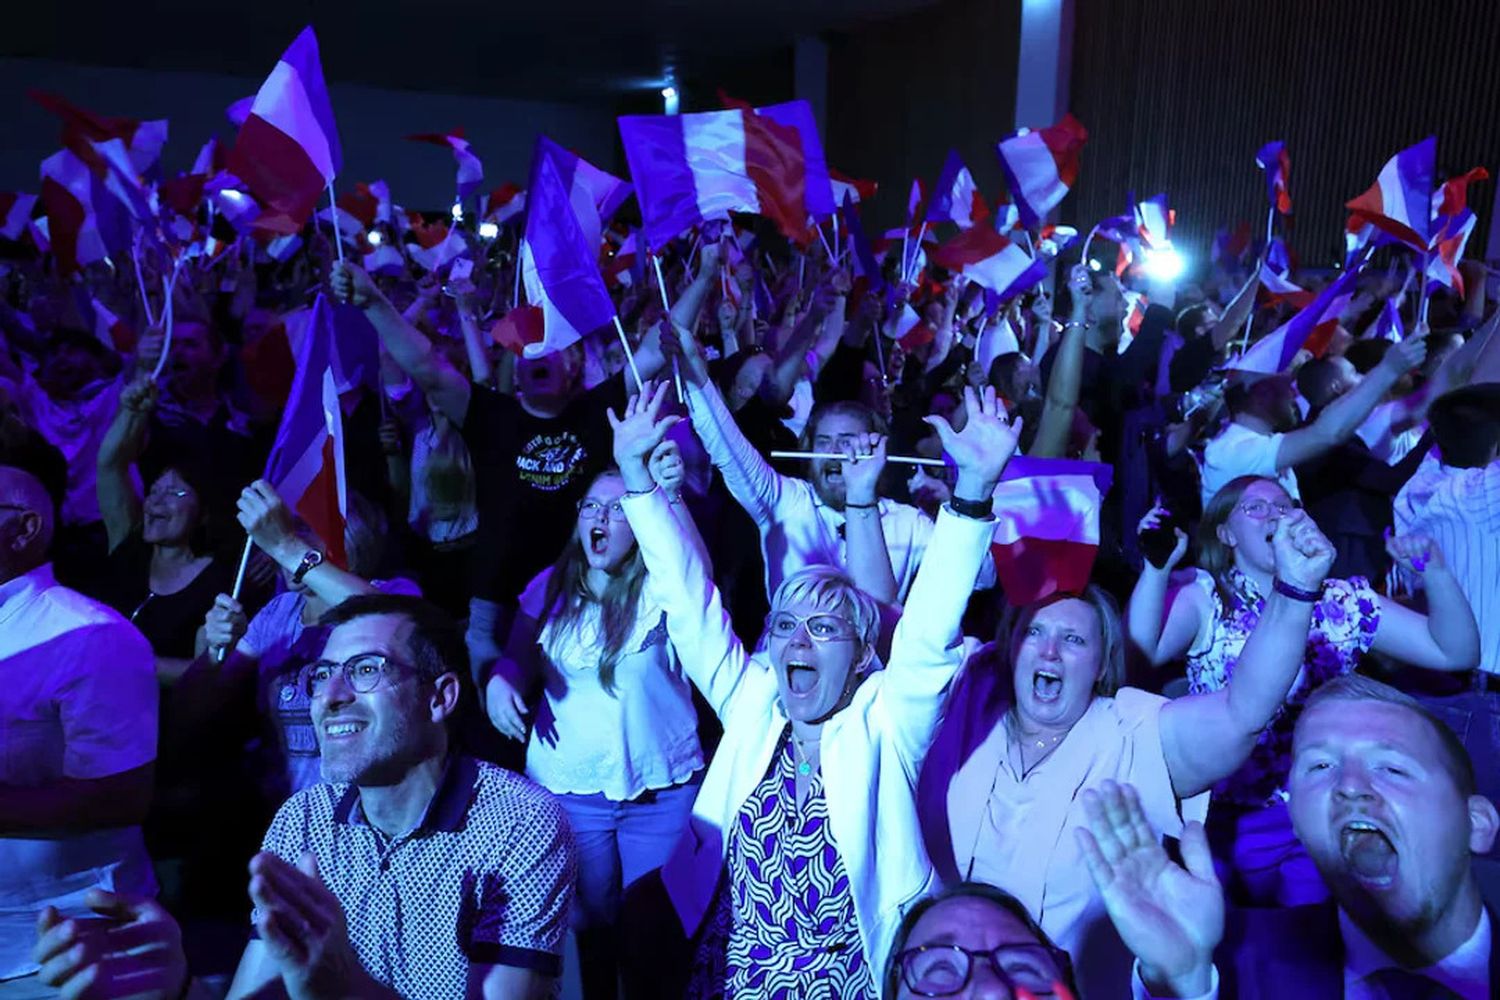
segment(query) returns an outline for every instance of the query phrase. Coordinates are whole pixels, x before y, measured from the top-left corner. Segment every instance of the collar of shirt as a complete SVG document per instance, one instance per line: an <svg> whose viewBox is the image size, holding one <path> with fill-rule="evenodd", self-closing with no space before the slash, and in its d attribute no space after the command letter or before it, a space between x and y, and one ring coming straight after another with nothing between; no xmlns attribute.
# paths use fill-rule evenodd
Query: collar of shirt
<svg viewBox="0 0 1500 1000"><path fill-rule="evenodd" d="M478 764L473 758L454 752L446 763L435 792L417 823L410 832L397 839L404 839L423 831L436 832L457 832L462 829L478 778ZM370 826L359 806L359 788L351 783L335 807L333 819L335 823L354 826Z"/></svg>
<svg viewBox="0 0 1500 1000"><path fill-rule="evenodd" d="M1465 997L1489 995L1489 961L1491 945L1491 924L1487 909L1481 909L1481 919L1470 937L1442 960L1430 966L1409 971L1427 978ZM1352 998L1368 995L1357 985L1382 969L1402 967L1377 945L1340 909L1339 914L1340 931L1345 950L1344 973L1346 996Z"/></svg>
<svg viewBox="0 0 1500 1000"><path fill-rule="evenodd" d="M17 602L14 606L19 606L27 597L56 586L51 563L45 563L28 572L13 578L0 585L0 614L4 613L7 608L12 606L13 601Z"/></svg>

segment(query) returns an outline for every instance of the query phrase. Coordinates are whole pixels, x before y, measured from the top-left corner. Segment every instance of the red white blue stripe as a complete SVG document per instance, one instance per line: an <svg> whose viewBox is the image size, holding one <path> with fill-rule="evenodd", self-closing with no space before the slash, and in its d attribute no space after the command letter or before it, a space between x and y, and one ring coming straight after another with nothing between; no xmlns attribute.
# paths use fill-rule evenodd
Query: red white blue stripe
<svg viewBox="0 0 1500 1000"><path fill-rule="evenodd" d="M1087 139L1087 130L1069 113L1057 124L1037 130L1022 129L997 144L997 153L1006 183L1023 225L1033 228L1065 198L1076 182L1081 151Z"/></svg>

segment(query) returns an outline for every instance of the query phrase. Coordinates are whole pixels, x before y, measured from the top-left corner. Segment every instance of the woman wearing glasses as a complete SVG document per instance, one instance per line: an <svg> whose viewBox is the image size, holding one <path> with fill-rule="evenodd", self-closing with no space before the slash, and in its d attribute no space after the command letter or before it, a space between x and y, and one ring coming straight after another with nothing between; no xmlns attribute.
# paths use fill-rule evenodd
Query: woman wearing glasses
<svg viewBox="0 0 1500 1000"><path fill-rule="evenodd" d="M525 590L506 648L484 687L488 714L502 735L526 742L526 774L556 795L568 814L579 852L575 918L584 993L590 999L615 996L622 958L619 935L624 889L662 864L686 822L704 762L690 687L669 638L655 575L648 572L620 501L626 488L619 472L610 470L596 476L577 505L576 527L555 564L537 576ZM684 470L676 448L670 442L657 449L652 465L655 477L674 493ZM527 738L528 696L539 686L540 696ZM633 992L633 975L627 967L627 987Z"/></svg>
<svg viewBox="0 0 1500 1000"><path fill-rule="evenodd" d="M736 637L703 561L686 541L665 496L653 487L643 461L674 420L657 418L665 388L643 391L614 423L615 452L627 492L622 502L650 573L661 585L669 631L690 677L723 723L724 734L695 802L688 828L660 875L677 917L696 949L690 996L761 997L794 996L873 997L901 912L936 882L921 842L913 794L915 778L964 655L959 622L994 530L989 500L1017 439L990 389L981 400L967 391L968 420L961 434L931 417L959 471L953 503L941 510L883 670L872 670L878 622L876 603L835 567L814 564L787 577L772 598L765 652L752 655Z"/></svg>
<svg viewBox="0 0 1500 1000"><path fill-rule="evenodd" d="M1294 906L1326 899L1328 891L1294 836L1285 803L1292 730L1301 705L1318 685L1355 669L1367 651L1418 667L1447 671L1470 670L1479 660L1479 636L1470 607L1435 543L1424 535L1390 539L1386 548L1398 565L1419 577L1427 594L1426 616L1376 593L1366 578L1330 579L1304 598L1313 603L1313 617L1301 670L1275 720L1261 735L1248 761L1216 788L1209 827L1216 854L1225 867L1230 897L1243 905ZM1127 622L1131 642L1155 667L1185 657L1191 693L1218 691L1230 683L1246 641L1262 615L1267 596L1277 588L1278 565L1271 540L1279 523L1296 512L1296 505L1276 479L1244 475L1227 483L1208 504L1198 531L1198 569L1174 576L1173 571L1186 554L1187 537L1179 530L1177 546L1163 568L1146 564L1130 600ZM1164 513L1157 508L1141 524L1151 528Z"/></svg>

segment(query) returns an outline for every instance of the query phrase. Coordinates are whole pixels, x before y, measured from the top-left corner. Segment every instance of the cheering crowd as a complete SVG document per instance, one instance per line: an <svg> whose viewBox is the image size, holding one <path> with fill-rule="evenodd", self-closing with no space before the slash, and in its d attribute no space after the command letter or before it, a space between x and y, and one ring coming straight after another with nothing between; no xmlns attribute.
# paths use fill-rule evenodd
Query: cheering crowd
<svg viewBox="0 0 1500 1000"><path fill-rule="evenodd" d="M1125 259L1114 269L1035 234L1033 280L1005 295L913 227L878 247L741 214L695 227L629 265L630 207L602 235L600 264L618 320L564 346L526 331L556 317L517 291L530 254L518 225L374 216L351 232L313 219L287 243L234 232L174 261L145 247L77 267L31 236L0 243L0 997L544 998L575 979L584 997L1490 997L1499 983L1487 878L1500 815L1500 344L1491 273L1467 259L1432 284L1425 256L1374 242L1338 270L1266 269L1280 242L1218 254L1194 274L1169 281ZM322 436L288 437L306 403ZM1287 353L1285 365L1246 362L1261 344Z"/></svg>

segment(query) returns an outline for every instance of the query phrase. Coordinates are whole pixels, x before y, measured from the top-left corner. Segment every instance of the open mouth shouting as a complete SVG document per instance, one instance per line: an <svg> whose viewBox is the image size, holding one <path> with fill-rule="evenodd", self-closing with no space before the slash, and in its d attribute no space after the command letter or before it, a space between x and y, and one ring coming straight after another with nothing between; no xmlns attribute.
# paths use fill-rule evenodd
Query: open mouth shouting
<svg viewBox="0 0 1500 1000"><path fill-rule="evenodd" d="M1054 704L1061 698L1063 690L1063 680L1060 674L1044 669L1039 669L1033 674L1032 689L1033 698L1038 702L1044 704Z"/></svg>
<svg viewBox="0 0 1500 1000"><path fill-rule="evenodd" d="M1354 817L1345 821L1339 829L1339 852L1348 872L1364 887L1377 890L1387 889L1395 882L1399 867L1399 857L1388 832L1379 824L1365 817Z"/></svg>
<svg viewBox="0 0 1500 1000"><path fill-rule="evenodd" d="M804 698L813 694L817 689L818 669L809 659L791 658L785 665L788 692L798 698Z"/></svg>
<svg viewBox="0 0 1500 1000"><path fill-rule="evenodd" d="M607 531L601 527L595 526L589 529L588 536L588 548L590 553L596 556L602 556L607 553L609 546L609 536Z"/></svg>

